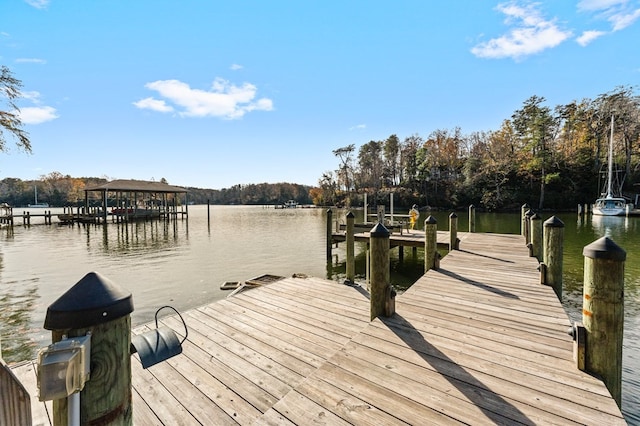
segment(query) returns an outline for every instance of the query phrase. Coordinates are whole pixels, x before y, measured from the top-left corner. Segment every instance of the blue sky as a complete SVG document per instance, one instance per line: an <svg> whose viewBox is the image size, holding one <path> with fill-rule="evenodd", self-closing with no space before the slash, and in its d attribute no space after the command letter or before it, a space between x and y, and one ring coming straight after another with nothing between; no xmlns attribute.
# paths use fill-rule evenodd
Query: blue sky
<svg viewBox="0 0 640 426"><path fill-rule="evenodd" d="M315 185L323 172L337 169L338 160L331 151L349 144L359 145L396 134L402 139L415 133L426 138L433 130L460 127L463 133L495 129L532 95L545 97L549 107L606 93L621 85L636 86L640 81L640 0L516 1L336 1L252 0L240 1L112 0L108 1L6 0L0 1L0 59L23 84L24 99L19 102L24 127L30 134L33 154L21 153L10 138L9 152L0 154L0 178L36 179L53 171L76 177L91 176L118 179L166 180L173 185L221 189L235 184L288 182Z"/></svg>

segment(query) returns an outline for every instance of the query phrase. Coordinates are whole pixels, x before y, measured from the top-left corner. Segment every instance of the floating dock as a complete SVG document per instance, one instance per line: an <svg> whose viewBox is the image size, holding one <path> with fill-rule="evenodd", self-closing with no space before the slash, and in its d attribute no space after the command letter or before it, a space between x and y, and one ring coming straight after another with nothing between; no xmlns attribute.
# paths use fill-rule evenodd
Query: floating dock
<svg viewBox="0 0 640 426"><path fill-rule="evenodd" d="M577 424L610 425L627 424L603 382L577 369L573 357L573 342L567 331L571 323L551 287L541 285L537 261L531 257L521 235L466 234L460 249L449 253L441 262L439 270L430 270L396 300L395 315L371 321L367 289L317 278L287 278L187 312L182 313L190 332L181 354L143 371L136 354L132 358L133 416L135 425L160 424L182 425L211 424L222 425L395 424ZM27 362L12 368L32 395L34 424L49 424L51 405L37 402L33 362ZM174 315L160 321L180 333L182 322ZM134 329L136 335L156 326L151 323Z"/></svg>

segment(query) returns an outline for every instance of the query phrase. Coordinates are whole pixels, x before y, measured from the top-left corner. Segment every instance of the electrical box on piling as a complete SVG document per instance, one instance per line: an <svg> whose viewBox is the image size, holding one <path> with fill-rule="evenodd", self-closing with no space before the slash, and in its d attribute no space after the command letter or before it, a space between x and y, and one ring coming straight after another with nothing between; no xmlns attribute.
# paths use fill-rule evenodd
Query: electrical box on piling
<svg viewBox="0 0 640 426"><path fill-rule="evenodd" d="M100 274L91 271L48 307L44 327L52 332L53 350L49 357L43 357L41 368L64 368L59 377L64 383L43 383L41 389L49 388L58 389L53 402L53 425L67 425L75 406L75 399L62 398L63 391L77 393L80 388L79 415L79 424L130 425L132 421L130 337L131 331L130 314L133 310L132 294ZM83 369L90 363L93 373L82 387L75 374L88 378ZM74 348L86 342L82 338L91 335L91 343L74 355ZM89 361L83 360L88 351ZM70 340L67 345L63 340Z"/></svg>

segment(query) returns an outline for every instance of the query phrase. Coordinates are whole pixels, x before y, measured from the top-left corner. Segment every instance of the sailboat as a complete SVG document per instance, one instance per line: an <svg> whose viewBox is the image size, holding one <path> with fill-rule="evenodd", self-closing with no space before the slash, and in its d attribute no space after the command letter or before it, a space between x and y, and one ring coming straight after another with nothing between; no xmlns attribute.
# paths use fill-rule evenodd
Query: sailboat
<svg viewBox="0 0 640 426"><path fill-rule="evenodd" d="M34 191L35 203L33 204L28 204L28 207L31 208L49 208L49 204L47 203L38 203L37 194L37 187L34 186Z"/></svg>
<svg viewBox="0 0 640 426"><path fill-rule="evenodd" d="M611 132L609 144L608 159L607 189L605 196L597 199L592 209L593 215L608 216L620 216L625 215L626 209L626 200L622 197L614 196L612 187L613 185L613 144L614 122L614 117L612 114L611 121Z"/></svg>

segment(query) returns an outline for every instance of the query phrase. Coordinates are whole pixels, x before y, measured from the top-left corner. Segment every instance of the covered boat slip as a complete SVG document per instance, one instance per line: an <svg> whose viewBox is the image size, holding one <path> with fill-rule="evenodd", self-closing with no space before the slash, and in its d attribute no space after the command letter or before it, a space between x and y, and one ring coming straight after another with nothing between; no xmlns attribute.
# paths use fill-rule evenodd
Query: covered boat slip
<svg viewBox="0 0 640 426"><path fill-rule="evenodd" d="M135 425L160 424L184 425L199 424L374 424L580 424L605 425L626 424L603 382L577 369L572 357L572 338L566 334L571 323L551 287L540 285L537 260L530 257L520 235L467 234L460 250L449 253L442 261L439 270L431 270L397 298L395 315L370 321L370 303L366 289L317 278L286 278L183 313L189 332L182 354L144 370L135 354L132 359L133 417ZM31 395L36 395L32 363L16 367L16 374L28 383ZM37 399L33 406L35 424L47 423L47 413ZM161 322L179 333L183 324L177 316L165 316ZM134 329L136 335L156 326L151 323Z"/></svg>
<svg viewBox="0 0 640 426"><path fill-rule="evenodd" d="M107 216L111 215L115 221L169 217L188 216L188 204L187 197L188 191L184 188L170 185L160 182L133 180L115 180L105 184L85 189L85 208L89 213L89 194L93 192L99 192L102 206L98 213L93 215L101 217L103 221L107 221ZM109 207L109 200L113 201ZM180 196L184 197L181 201Z"/></svg>

